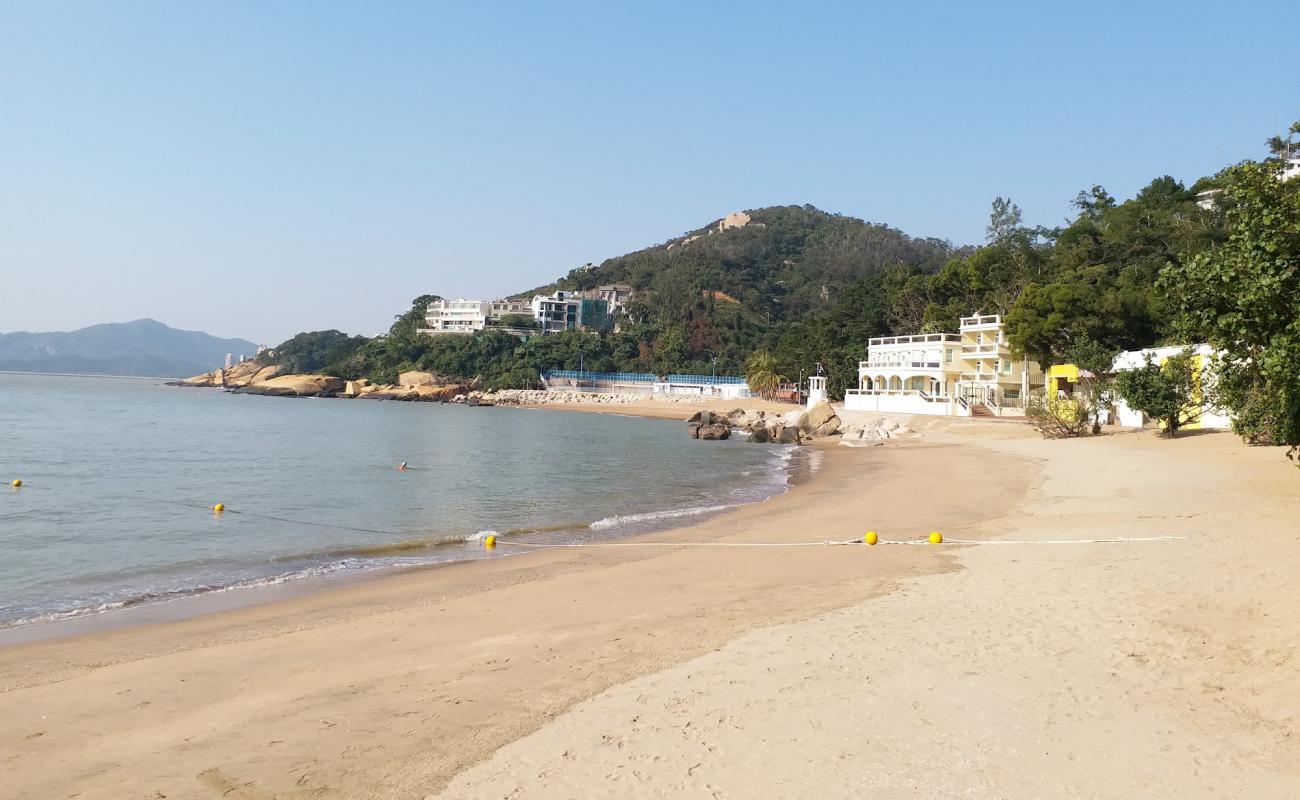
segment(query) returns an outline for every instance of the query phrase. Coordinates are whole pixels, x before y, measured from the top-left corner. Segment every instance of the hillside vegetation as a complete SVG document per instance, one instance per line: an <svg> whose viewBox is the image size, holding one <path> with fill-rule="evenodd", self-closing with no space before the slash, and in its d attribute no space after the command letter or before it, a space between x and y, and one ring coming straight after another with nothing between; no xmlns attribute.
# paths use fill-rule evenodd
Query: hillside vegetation
<svg viewBox="0 0 1300 800"><path fill-rule="evenodd" d="M276 350L297 369L391 382L401 370L419 368L458 378L481 376L489 389L533 386L540 368L628 371L740 374L755 352L784 381L824 366L833 397L856 385L856 363L865 357L869 338L892 333L956 331L960 315L1002 313L1013 349L1045 365L1071 361L1094 371L1107 369L1115 352L1173 342L1208 341L1224 352L1225 402L1251 418L1249 435L1256 441L1300 439L1300 330L1295 330L1300 311L1300 180L1281 181L1286 156L1299 148L1300 123L1285 137L1270 139L1271 156L1260 162L1246 161L1189 187L1169 176L1156 177L1132 198L1120 201L1098 185L1077 193L1073 217L1059 227L1028 226L1010 199L994 199L983 246L964 248L806 206L765 207L727 218L661 244L577 269L537 292L627 282L638 291L615 333L566 332L522 342L500 332L430 338L415 333L431 296L419 297L385 336L367 340L331 331L302 334ZM1197 191L1220 189L1214 201L1198 205Z"/></svg>

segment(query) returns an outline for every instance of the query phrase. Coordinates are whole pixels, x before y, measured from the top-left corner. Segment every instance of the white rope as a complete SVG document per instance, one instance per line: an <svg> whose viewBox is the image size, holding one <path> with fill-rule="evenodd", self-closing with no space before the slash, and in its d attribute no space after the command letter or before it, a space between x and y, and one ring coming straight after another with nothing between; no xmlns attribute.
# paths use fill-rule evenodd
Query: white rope
<svg viewBox="0 0 1300 800"><path fill-rule="evenodd" d="M536 549L590 547L807 547L837 546L863 544L861 539L837 541L755 543L751 542L675 542L653 541L542 543L530 543L497 539L495 544ZM991 540L945 539L939 544L948 545L1057 545L1080 544L1120 544L1183 540L1188 537L1176 536L1157 536L1151 537L1050 540ZM879 540L878 545L893 545L935 546L927 539L911 540Z"/></svg>
<svg viewBox="0 0 1300 800"><path fill-rule="evenodd" d="M1087 539L1047 540L981 540L953 539L945 538L941 544L966 545L1059 545L1082 544L1120 544L1183 540L1189 538L1181 536L1156 536L1154 537L1126 537ZM921 539L919 540L893 541L880 541L879 544L914 545L930 545L929 540Z"/></svg>
<svg viewBox="0 0 1300 800"><path fill-rule="evenodd" d="M833 541L763 543L745 542L663 542L659 541L631 542L581 542L548 544L542 543L528 543L497 539L495 544L540 549L559 547L725 547L795 547L816 546L814 547L860 544L861 540Z"/></svg>

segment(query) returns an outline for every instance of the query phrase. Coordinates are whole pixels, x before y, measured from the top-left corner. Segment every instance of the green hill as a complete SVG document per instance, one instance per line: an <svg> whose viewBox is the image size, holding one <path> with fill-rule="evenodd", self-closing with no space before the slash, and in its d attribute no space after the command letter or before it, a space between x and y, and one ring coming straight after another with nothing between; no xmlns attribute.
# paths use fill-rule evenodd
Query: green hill
<svg viewBox="0 0 1300 800"><path fill-rule="evenodd" d="M581 290L612 283L627 283L640 292L650 291L649 312L706 312L718 303L707 303L705 293L719 292L732 299L755 320L775 322L801 318L811 312L828 308L840 291L891 266L903 265L925 273L935 272L958 252L949 241L915 238L888 226L823 211L807 205L768 207L730 216L660 244L571 271L566 277L535 291L546 292L559 288Z"/></svg>

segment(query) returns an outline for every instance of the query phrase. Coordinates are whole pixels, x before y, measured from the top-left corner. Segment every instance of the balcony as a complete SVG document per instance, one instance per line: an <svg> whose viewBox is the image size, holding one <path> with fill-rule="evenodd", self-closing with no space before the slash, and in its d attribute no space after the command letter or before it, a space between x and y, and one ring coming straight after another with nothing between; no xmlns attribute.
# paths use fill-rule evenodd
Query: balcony
<svg viewBox="0 0 1300 800"><path fill-rule="evenodd" d="M942 368L941 362L935 361L918 361L899 359L891 359L887 360L871 360L859 362L859 372L892 369L915 370L938 370Z"/></svg>
<svg viewBox="0 0 1300 800"><path fill-rule="evenodd" d="M868 343L869 347L875 347L889 345L906 345L926 343L949 342L960 342L961 338L959 334L941 333L871 338Z"/></svg>
<svg viewBox="0 0 1300 800"><path fill-rule="evenodd" d="M1000 327L1002 323L1000 315L978 315L980 316L962 317L960 320L960 327L963 331L970 330L978 330L989 329Z"/></svg>
<svg viewBox="0 0 1300 800"><path fill-rule="evenodd" d="M994 343L985 343L975 345L963 345L961 349L962 358L969 359L996 358L1009 351L1005 345Z"/></svg>

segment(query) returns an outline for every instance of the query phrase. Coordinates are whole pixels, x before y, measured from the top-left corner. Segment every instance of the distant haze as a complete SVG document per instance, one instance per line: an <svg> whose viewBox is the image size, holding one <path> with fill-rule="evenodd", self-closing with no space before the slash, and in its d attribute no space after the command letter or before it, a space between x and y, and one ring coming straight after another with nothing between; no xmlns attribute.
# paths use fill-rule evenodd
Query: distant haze
<svg viewBox="0 0 1300 800"><path fill-rule="evenodd" d="M1032 224L1059 225L1077 191L1099 183L1122 199L1164 172L1186 182L1263 151L1263 140L1297 117L1295 84L1300 51L1286 34L1270 39L1260 33L1294 18L1293 4L1260 1L1244 11L1217 4L823 4L795 10L785 5L438 3L400 1L381 4L255 3L5 3L0 15L0 329L67 330L107 321L154 317L188 328L276 343L299 331L332 328L370 335L381 331L419 294L486 297L543 285L574 267L660 242L734 210L803 203L963 244L980 243L993 196L1011 196Z"/></svg>
<svg viewBox="0 0 1300 800"><path fill-rule="evenodd" d="M237 360L241 354L249 358L255 355L257 345L248 340L216 338L202 332L176 330L150 318L127 323L101 324L70 332L17 332L0 335L0 370L7 371L161 377L186 377L221 367L228 352Z"/></svg>

